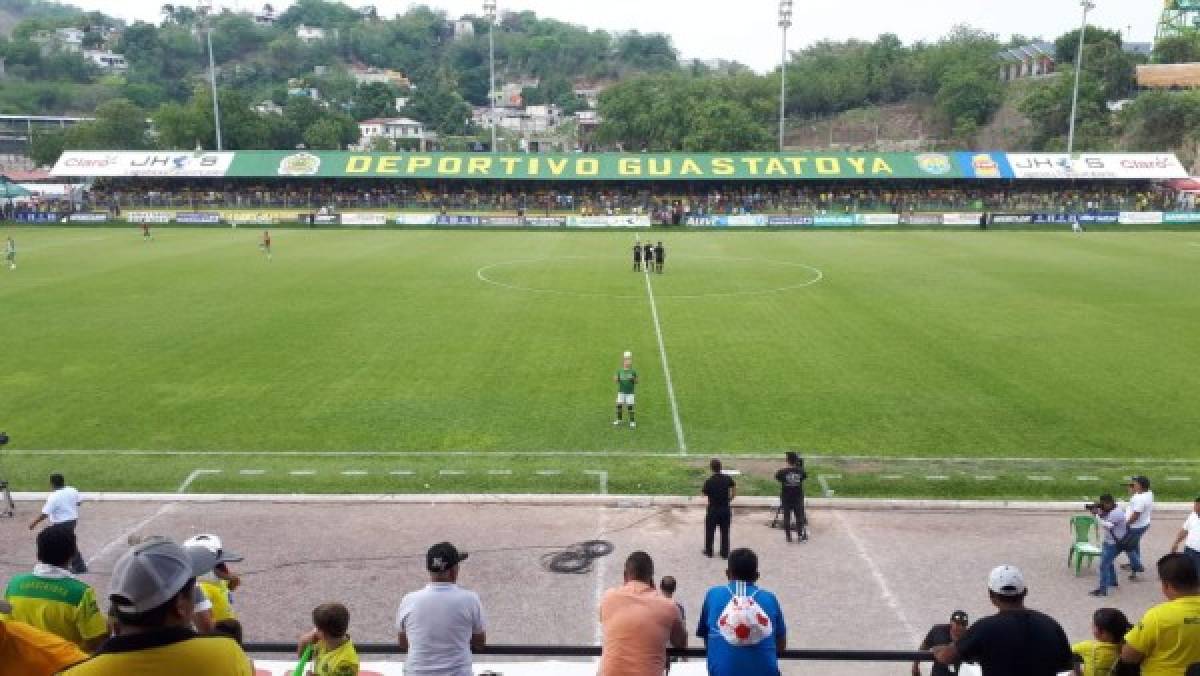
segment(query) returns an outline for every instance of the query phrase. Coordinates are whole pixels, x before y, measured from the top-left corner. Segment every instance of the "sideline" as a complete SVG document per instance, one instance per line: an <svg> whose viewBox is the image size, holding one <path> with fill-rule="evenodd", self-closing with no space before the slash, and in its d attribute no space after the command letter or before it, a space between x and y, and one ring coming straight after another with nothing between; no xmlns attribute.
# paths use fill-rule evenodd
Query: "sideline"
<svg viewBox="0 0 1200 676"><path fill-rule="evenodd" d="M680 456L687 456L688 452L670 372L666 350L649 271L644 267L644 276L660 353L665 379Z"/></svg>

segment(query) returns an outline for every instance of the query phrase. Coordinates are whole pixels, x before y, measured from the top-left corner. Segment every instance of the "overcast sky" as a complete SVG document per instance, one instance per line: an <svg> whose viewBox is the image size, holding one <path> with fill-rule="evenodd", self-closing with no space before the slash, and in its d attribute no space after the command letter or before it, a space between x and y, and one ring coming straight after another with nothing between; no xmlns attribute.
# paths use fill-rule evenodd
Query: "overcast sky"
<svg viewBox="0 0 1200 676"><path fill-rule="evenodd" d="M782 45L776 24L779 0L497 0L501 10L532 10L542 15L595 28L669 33L683 58L722 58L740 61L762 72L778 64ZM822 39L873 38L883 32L894 32L907 42L934 39L961 22L998 34L1003 40L1014 33L1051 39L1078 26L1082 14L1078 0L795 0L795 25L789 35L789 47L797 48ZM1094 0L1098 6L1092 13L1090 23L1123 32L1129 41L1152 41L1161 2L1145 0ZM158 20L160 7L168 0L65 0L87 9L97 9L127 19ZM425 4L445 10L450 16L480 12L482 0L434 0L422 4L405 0L349 0L351 6L374 4L382 15L390 16L412 5ZM261 0L215 0L216 5L257 11ZM278 10L291 3L280 0L272 3Z"/></svg>

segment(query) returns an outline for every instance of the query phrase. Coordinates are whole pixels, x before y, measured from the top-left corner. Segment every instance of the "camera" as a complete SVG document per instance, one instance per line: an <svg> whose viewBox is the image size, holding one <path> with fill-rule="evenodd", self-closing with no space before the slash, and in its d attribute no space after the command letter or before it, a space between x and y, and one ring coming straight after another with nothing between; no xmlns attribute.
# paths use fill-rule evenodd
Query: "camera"
<svg viewBox="0 0 1200 676"><path fill-rule="evenodd" d="M3 432L0 432L0 446L3 446L7 444L9 440L9 438L7 434Z"/></svg>
<svg viewBox="0 0 1200 676"><path fill-rule="evenodd" d="M1093 512L1098 511L1101 507L1100 503L1085 503L1084 508L1086 511Z"/></svg>

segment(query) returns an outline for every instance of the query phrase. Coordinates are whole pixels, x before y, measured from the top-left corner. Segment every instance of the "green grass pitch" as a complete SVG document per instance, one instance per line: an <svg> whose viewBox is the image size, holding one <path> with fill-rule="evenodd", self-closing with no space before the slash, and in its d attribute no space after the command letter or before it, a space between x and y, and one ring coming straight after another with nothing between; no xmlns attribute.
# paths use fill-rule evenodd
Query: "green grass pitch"
<svg viewBox="0 0 1200 676"><path fill-rule="evenodd" d="M839 495L1074 495L1091 493L1132 469L1112 459L1135 459L1174 482L1163 487L1186 496L1200 483L1200 416L1200 237L1193 233L905 232L654 232L668 247L667 272L650 278L688 457L681 456L645 276L630 271L631 232L275 231L272 261L257 249L260 229L157 229L155 242L143 242L138 229L8 228L18 245L18 268L0 270L0 425L14 440L0 456L0 471L19 489L38 489L50 469L67 469L87 489L175 490L194 469L221 469L195 478L188 491L596 491L595 471L608 471L613 492L693 492L707 455L778 455L792 447L810 455ZM613 428L614 375L623 350L633 350L639 375L637 429ZM104 450L236 452L256 455L117 456ZM745 461L752 491L772 491L765 469ZM1045 467L1010 458L1054 458ZM64 449L96 452L66 456L41 452Z"/></svg>

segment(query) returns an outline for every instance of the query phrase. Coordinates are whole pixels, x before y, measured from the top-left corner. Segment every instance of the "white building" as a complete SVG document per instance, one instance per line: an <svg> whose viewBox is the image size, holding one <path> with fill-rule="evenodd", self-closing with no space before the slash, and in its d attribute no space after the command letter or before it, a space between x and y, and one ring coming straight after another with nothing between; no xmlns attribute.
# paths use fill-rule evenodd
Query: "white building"
<svg viewBox="0 0 1200 676"><path fill-rule="evenodd" d="M436 134L427 131L423 123L409 118L375 118L359 122L360 138L358 145L360 149L370 148L376 139L385 139L393 142L406 141L410 144L415 143L416 148L424 150L436 139Z"/></svg>
<svg viewBox="0 0 1200 676"><path fill-rule="evenodd" d="M304 42L309 43L326 39L326 32L323 28L301 25L296 28L296 34L297 38Z"/></svg>
<svg viewBox="0 0 1200 676"><path fill-rule="evenodd" d="M407 89L412 85L405 74L397 70L360 66L352 66L351 73L358 85L370 84L374 83L390 85L402 89Z"/></svg>
<svg viewBox="0 0 1200 676"><path fill-rule="evenodd" d="M266 100L255 105L253 109L257 112L264 115L269 114L282 115L284 111L283 107L270 100Z"/></svg>
<svg viewBox="0 0 1200 676"><path fill-rule="evenodd" d="M55 31L55 36L60 47L68 51L80 52L82 49L83 41L86 34L82 29L74 28L60 28Z"/></svg>
<svg viewBox="0 0 1200 676"><path fill-rule="evenodd" d="M111 71L122 71L127 70L128 65L124 56L105 50L87 50L83 52L85 58L94 65L102 70Z"/></svg>
<svg viewBox="0 0 1200 676"><path fill-rule="evenodd" d="M474 23L465 17L456 21L452 22L452 31L454 40L462 40L472 38L475 34Z"/></svg>

